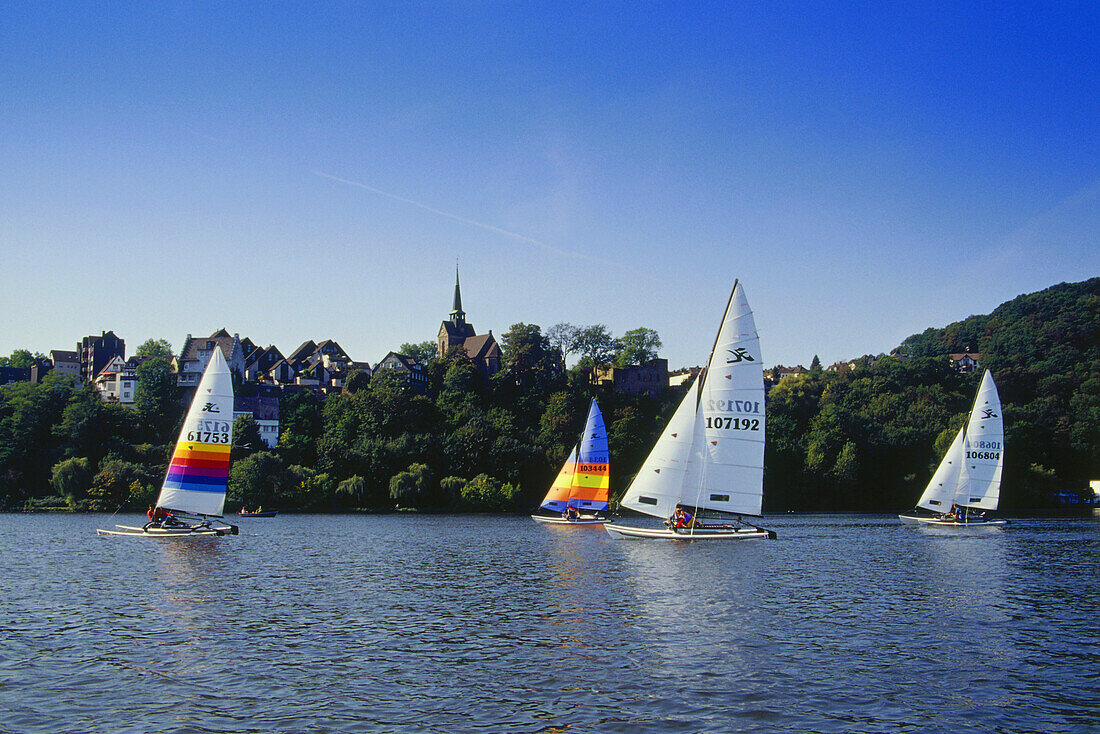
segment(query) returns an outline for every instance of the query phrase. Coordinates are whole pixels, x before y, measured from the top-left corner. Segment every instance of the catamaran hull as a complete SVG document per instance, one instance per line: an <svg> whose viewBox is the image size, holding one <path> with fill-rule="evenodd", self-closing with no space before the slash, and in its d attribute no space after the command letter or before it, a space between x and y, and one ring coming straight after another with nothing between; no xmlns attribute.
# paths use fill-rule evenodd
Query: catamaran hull
<svg viewBox="0 0 1100 734"><path fill-rule="evenodd" d="M930 527L948 527L971 528L999 527L1007 525L1007 521L1002 519L997 519L981 521L963 521L933 518L917 518L917 523L923 526Z"/></svg>
<svg viewBox="0 0 1100 734"><path fill-rule="evenodd" d="M774 531L758 528L697 528L690 530L675 531L667 528L648 528L614 524L605 524L604 528L612 538L623 539L651 539L680 541L713 540L775 539L776 535Z"/></svg>
<svg viewBox="0 0 1100 734"><path fill-rule="evenodd" d="M968 528L999 527L1008 524L1006 520L998 519L962 521L934 516L909 515L899 514L899 518L903 524L942 527L964 527Z"/></svg>
<svg viewBox="0 0 1100 734"><path fill-rule="evenodd" d="M608 522L607 519L601 518L582 517L581 519L569 520L559 517L536 515L531 515L532 519L539 523L561 525L600 525Z"/></svg>
<svg viewBox="0 0 1100 734"><path fill-rule="evenodd" d="M116 525L116 530L97 529L97 534L103 536L127 536L157 538L186 538L220 536L237 534L235 526L231 526L215 528L210 527L196 528L191 527L175 528L150 528Z"/></svg>

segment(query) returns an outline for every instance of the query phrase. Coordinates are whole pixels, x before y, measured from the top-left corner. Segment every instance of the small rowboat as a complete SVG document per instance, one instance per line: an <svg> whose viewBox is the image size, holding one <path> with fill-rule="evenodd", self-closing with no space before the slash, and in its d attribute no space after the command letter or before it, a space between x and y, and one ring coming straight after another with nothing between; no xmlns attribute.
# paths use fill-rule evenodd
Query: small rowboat
<svg viewBox="0 0 1100 734"><path fill-rule="evenodd" d="M269 510L250 512L242 510L239 514L240 517L263 518L269 518L276 517L278 512L277 510Z"/></svg>

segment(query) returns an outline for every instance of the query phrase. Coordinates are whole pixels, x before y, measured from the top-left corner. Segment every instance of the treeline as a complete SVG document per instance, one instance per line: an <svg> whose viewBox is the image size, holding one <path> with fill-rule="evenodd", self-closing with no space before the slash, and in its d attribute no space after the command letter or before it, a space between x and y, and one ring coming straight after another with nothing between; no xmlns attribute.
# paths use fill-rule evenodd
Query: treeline
<svg viewBox="0 0 1100 734"><path fill-rule="evenodd" d="M277 449L265 450L255 421L246 417L236 420L227 508L263 506L316 511L407 508L459 511L523 511L535 507L578 437L592 396L600 400L618 466L639 466L683 392L672 392L657 399L621 395L589 384L585 357L591 344L565 343L582 354L582 365L566 370L561 349L536 325L516 324L500 338L505 369L488 379L458 350L444 359L429 358L426 344L419 345L429 378L428 395L417 395L399 373L351 374L342 393L323 397L311 392L287 392L280 399L280 436ZM186 408L165 360L153 358L139 366L136 410L102 402L95 390L51 375L41 385L22 384L0 391L0 503L6 508L134 509L154 500ZM652 358L660 343L655 333L641 328L614 340L600 327L556 329L559 338L582 332L619 363ZM621 471L612 480L620 494L631 477Z"/></svg>
<svg viewBox="0 0 1100 734"><path fill-rule="evenodd" d="M947 355L969 351L980 353L982 366L992 371L1002 402L1006 436L1001 505L1005 510L1054 506L1059 491L1086 497L1088 481L1100 476L1100 277L1085 282L1060 285L1004 303L992 312L907 338L898 351L902 358L857 359L855 370L828 373L817 368L804 375L784 379L769 393L766 506L773 510L843 509L889 511L912 507L970 409L982 372L960 375L951 366Z"/></svg>
<svg viewBox="0 0 1100 734"><path fill-rule="evenodd" d="M590 384L587 369L592 363L637 363L653 357L661 343L654 332L641 328L613 340L603 327L515 325L500 340L506 369L486 380L460 352L435 360L429 343L402 346L427 362L428 395L416 395L399 374L351 374L342 393L323 398L311 392L285 393L281 399L279 447L265 450L254 421L242 417L235 425L228 509L263 506L316 511L407 508L456 511L526 511L535 507L578 437L590 397L598 398L610 433L613 498L623 493L686 389L674 388L658 399L626 396ZM903 510L913 505L967 414L981 374L957 374L946 355L971 350L993 371L1003 405L1007 433L1001 507L1011 509L1052 506L1059 491L1085 492L1088 480L1100 477L1100 278L1021 296L989 313L908 338L896 357L860 358L852 369L820 370L780 380L768 393L765 510ZM102 402L95 390L50 375L41 385L19 384L0 389L0 506L7 509L50 507L101 510L143 507L155 498L186 408L165 358L153 358L139 365L136 409ZM572 351L581 355L580 364L567 371L561 355Z"/></svg>

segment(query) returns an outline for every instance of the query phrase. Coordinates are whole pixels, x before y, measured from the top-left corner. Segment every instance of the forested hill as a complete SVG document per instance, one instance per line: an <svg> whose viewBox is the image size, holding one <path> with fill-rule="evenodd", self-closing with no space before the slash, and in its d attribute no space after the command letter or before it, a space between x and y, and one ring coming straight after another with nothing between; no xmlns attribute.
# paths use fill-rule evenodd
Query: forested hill
<svg viewBox="0 0 1100 734"><path fill-rule="evenodd" d="M768 506L772 509L900 509L913 505L968 411L982 373L955 374L947 355L975 351L998 383L1007 431L1001 507L1007 509L1051 506L1062 489L1084 491L1088 481L1100 475L1100 277L1077 283L1065 283L1006 302L987 315L973 316L940 329L930 328L905 340L898 351L904 359L859 360L855 370L836 373L818 371L785 379L770 393L768 451Z"/></svg>

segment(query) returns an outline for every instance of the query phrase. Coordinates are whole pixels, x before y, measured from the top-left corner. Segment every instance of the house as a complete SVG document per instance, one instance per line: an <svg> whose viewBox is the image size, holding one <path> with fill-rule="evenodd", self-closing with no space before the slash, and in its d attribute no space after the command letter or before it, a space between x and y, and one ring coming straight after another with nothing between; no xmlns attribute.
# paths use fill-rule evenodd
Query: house
<svg viewBox="0 0 1100 734"><path fill-rule="evenodd" d="M793 367L787 367L780 365L778 365L771 370L773 378L781 381L788 377L804 374L808 371L804 366L800 365Z"/></svg>
<svg viewBox="0 0 1100 734"><path fill-rule="evenodd" d="M615 391L633 395L644 394L654 397L662 395L669 385L669 379L667 359L657 358L639 365L631 365L624 367L593 368L590 380L595 384L608 387L612 387Z"/></svg>
<svg viewBox="0 0 1100 734"><path fill-rule="evenodd" d="M466 315L462 308L458 272L456 267L456 279L452 309L449 320L443 321L437 335L439 358L443 357L455 349L461 349L471 361L483 378L488 378L501 370L502 352L491 331L484 335L477 335L474 327L465 320Z"/></svg>
<svg viewBox="0 0 1100 734"><path fill-rule="evenodd" d="M981 368L980 361L981 357L979 353L971 352L969 347L962 353L953 353L949 355L949 358L958 373L968 373L976 371Z"/></svg>
<svg viewBox="0 0 1100 734"><path fill-rule="evenodd" d="M670 387L678 387L683 385L691 380L704 370L697 366L689 368L682 368L674 372L669 373L668 383Z"/></svg>
<svg viewBox="0 0 1100 734"><path fill-rule="evenodd" d="M279 398L274 396L244 397L234 397L234 419L247 415L252 417L258 426L262 440L267 448L275 448L278 444L279 432Z"/></svg>
<svg viewBox="0 0 1100 734"><path fill-rule="evenodd" d="M92 382L112 358L117 357L125 358L125 341L119 338L111 331L103 331L100 337L92 336L87 336L76 344L80 368L80 378L82 382Z"/></svg>
<svg viewBox="0 0 1100 734"><path fill-rule="evenodd" d="M31 368L0 367L0 386L8 386L15 383L22 382L29 382L31 378Z"/></svg>
<svg viewBox="0 0 1100 734"><path fill-rule="evenodd" d="M180 352L177 382L180 387L197 387L202 374L215 348L222 350L231 371L239 377L243 377L245 370L245 359L239 335L235 334L230 336L223 327L207 338L193 338L191 334L187 335Z"/></svg>
<svg viewBox="0 0 1100 734"><path fill-rule="evenodd" d="M273 345L269 345L266 349L254 348L245 356L244 380L251 382L257 382L270 381L270 373L275 364L285 359L280 351ZM246 345L243 340L242 348Z"/></svg>
<svg viewBox="0 0 1100 734"><path fill-rule="evenodd" d="M135 403L137 382L136 371L137 367L149 358L143 357L132 357L127 360L115 356L94 379L93 383L104 401L117 402L126 407L133 407Z"/></svg>
<svg viewBox="0 0 1100 734"><path fill-rule="evenodd" d="M416 360L408 356L391 351L377 364L371 372L372 376L381 373L390 372L404 376L410 388L415 392L422 395L427 394L428 384L428 376L422 365Z"/></svg>
<svg viewBox="0 0 1100 734"><path fill-rule="evenodd" d="M78 351L55 350L50 350L50 361L52 365L52 371L58 374L71 376L74 380L79 380L81 375L81 368L80 355Z"/></svg>

